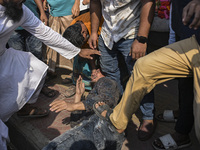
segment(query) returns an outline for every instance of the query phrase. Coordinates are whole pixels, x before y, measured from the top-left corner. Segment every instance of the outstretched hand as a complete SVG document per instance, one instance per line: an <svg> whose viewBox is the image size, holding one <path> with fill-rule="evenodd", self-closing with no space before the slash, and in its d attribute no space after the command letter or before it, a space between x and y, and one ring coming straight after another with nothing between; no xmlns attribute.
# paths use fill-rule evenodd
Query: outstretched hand
<svg viewBox="0 0 200 150"><path fill-rule="evenodd" d="M73 105L74 103L65 102L64 100L55 100L57 101L53 101L49 106L50 106L50 111L55 111L56 113L61 111L64 110L70 111L74 111Z"/></svg>
<svg viewBox="0 0 200 150"><path fill-rule="evenodd" d="M194 17L191 24L189 24L190 29L191 28L194 28L196 30L199 26L200 28L200 0L193 0L185 6L183 10L182 16L182 20L184 25L188 25L189 22L191 18L191 17L195 16Z"/></svg>
<svg viewBox="0 0 200 150"><path fill-rule="evenodd" d="M100 52L96 50L88 49L81 49L80 54L79 52L79 56L85 58L89 59L93 59L93 57L91 55L97 54L95 55L100 55Z"/></svg>

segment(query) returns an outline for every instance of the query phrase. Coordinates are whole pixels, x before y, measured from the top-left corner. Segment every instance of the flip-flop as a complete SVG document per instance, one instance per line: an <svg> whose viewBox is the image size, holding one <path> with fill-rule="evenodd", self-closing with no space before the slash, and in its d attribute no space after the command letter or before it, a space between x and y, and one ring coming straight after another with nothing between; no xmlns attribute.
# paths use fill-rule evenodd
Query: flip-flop
<svg viewBox="0 0 200 150"><path fill-rule="evenodd" d="M173 123L177 121L177 117L174 116L173 111L174 110L164 110L164 112L163 113L156 116L156 118L158 121L165 122L169 122Z"/></svg>
<svg viewBox="0 0 200 150"><path fill-rule="evenodd" d="M46 85L44 85L41 91L41 93L42 93L46 96L50 98L54 97L56 95L55 90L48 88L48 86Z"/></svg>
<svg viewBox="0 0 200 150"><path fill-rule="evenodd" d="M154 149L159 150L174 150L181 149L187 147L191 145L191 141L190 140L187 142L183 144L179 145L178 145L171 135L172 134L167 134L165 135L160 137L153 142L152 145L154 148ZM156 143L159 139L162 144L163 146L163 148L158 146Z"/></svg>
<svg viewBox="0 0 200 150"><path fill-rule="evenodd" d="M109 117L110 115L113 111L107 104L102 105L96 108L96 104L98 104L98 102L97 102L93 104L93 109L96 115L103 120L105 120L109 122L111 122ZM104 117L100 114L104 111L107 110L105 111L107 111L106 116L107 117Z"/></svg>
<svg viewBox="0 0 200 150"><path fill-rule="evenodd" d="M49 110L47 109L43 109L31 106L30 105L28 110L27 108L25 112L25 110L21 110L17 112L17 116L19 117L26 118L30 118L43 117L48 115L49 114Z"/></svg>

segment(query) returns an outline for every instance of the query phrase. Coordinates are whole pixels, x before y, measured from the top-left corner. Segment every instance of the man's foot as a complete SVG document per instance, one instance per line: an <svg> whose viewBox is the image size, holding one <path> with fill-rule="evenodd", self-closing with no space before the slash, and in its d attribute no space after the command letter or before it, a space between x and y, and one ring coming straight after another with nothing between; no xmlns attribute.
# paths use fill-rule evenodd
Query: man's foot
<svg viewBox="0 0 200 150"><path fill-rule="evenodd" d="M17 112L17 116L20 117L28 118L41 117L47 116L49 114L49 110L47 109L43 109L35 107L29 104L26 104L22 109Z"/></svg>
<svg viewBox="0 0 200 150"><path fill-rule="evenodd" d="M154 120L143 120L143 121L138 130L138 139L142 141L148 140L153 134L155 130L156 124Z"/></svg>
<svg viewBox="0 0 200 150"><path fill-rule="evenodd" d="M109 117L112 112L112 110L108 105L103 102L98 102L94 104L93 109L97 116L101 117L100 118L110 122L112 124ZM115 129L120 133L124 132L124 130L119 129Z"/></svg>
<svg viewBox="0 0 200 150"><path fill-rule="evenodd" d="M189 135L186 135L175 132L175 133L172 134L168 134L161 137L155 140L152 144L155 149L158 150L170 149L170 148L174 150L183 148L187 147L191 145L191 141L190 140Z"/></svg>

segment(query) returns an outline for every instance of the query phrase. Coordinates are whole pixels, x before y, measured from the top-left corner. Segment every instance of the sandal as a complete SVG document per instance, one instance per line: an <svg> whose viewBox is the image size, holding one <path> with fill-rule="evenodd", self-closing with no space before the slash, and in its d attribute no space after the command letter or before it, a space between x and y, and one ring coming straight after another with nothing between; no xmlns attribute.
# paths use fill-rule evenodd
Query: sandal
<svg viewBox="0 0 200 150"><path fill-rule="evenodd" d="M67 98L69 98L75 95L76 93L76 86L75 85L70 85L72 86L69 86L67 90L64 90L66 91L62 94Z"/></svg>
<svg viewBox="0 0 200 150"><path fill-rule="evenodd" d="M28 118L43 117L48 115L49 114L49 110L47 109L43 109L32 106L31 106L27 104L28 105L25 105L22 109L17 112L17 116L19 117Z"/></svg>
<svg viewBox="0 0 200 150"><path fill-rule="evenodd" d="M111 122L109 117L110 115L113 111L107 104L101 105L100 106L96 108L96 106L95 105L99 103L97 102L96 101L93 105L93 109L96 115L103 120L105 120L109 122ZM104 111L107 110L105 111L107 111L106 116L107 117L104 117L100 114Z"/></svg>
<svg viewBox="0 0 200 150"><path fill-rule="evenodd" d="M160 150L174 150L181 149L187 147L191 145L191 142L189 138L185 139L185 141L179 142L181 141L177 142L176 142L174 138L173 138L171 134L167 134L165 135L161 137L160 137L153 142L152 145L155 148L153 149Z"/></svg>
<svg viewBox="0 0 200 150"><path fill-rule="evenodd" d="M49 87L45 84L42 89L41 92L42 93L46 96L50 98L54 97L56 95L55 90L48 88Z"/></svg>
<svg viewBox="0 0 200 150"><path fill-rule="evenodd" d="M163 113L156 116L156 119L159 121L165 122L169 122L173 123L176 122L178 117L177 118L174 114L174 111L172 110L164 110L164 112Z"/></svg>

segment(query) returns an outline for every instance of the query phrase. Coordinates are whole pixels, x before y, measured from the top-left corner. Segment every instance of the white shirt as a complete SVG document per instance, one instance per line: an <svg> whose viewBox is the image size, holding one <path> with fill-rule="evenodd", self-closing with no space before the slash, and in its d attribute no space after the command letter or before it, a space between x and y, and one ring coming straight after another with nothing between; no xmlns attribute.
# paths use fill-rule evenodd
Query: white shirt
<svg viewBox="0 0 200 150"><path fill-rule="evenodd" d="M138 31L140 20L141 5L140 0L99 0L101 1L102 9L102 13L104 20L103 27L102 25L101 35L103 39L106 46L110 49L112 49L114 42L118 42L121 38L130 39L136 37Z"/></svg>
<svg viewBox="0 0 200 150"><path fill-rule="evenodd" d="M59 53L66 58L70 59L77 55L81 50L70 43L70 42L54 31L50 28L46 26L24 5L22 6L23 10L23 15L20 21L15 23L9 18L4 15L5 8L0 4L0 119L3 121L7 121L11 115L23 107L29 100L35 91L40 82L48 67L48 66L41 61L37 59L34 55L29 52L26 52L15 50L12 48L6 49L6 45L13 31L19 26L21 26L39 39L47 45Z"/></svg>

